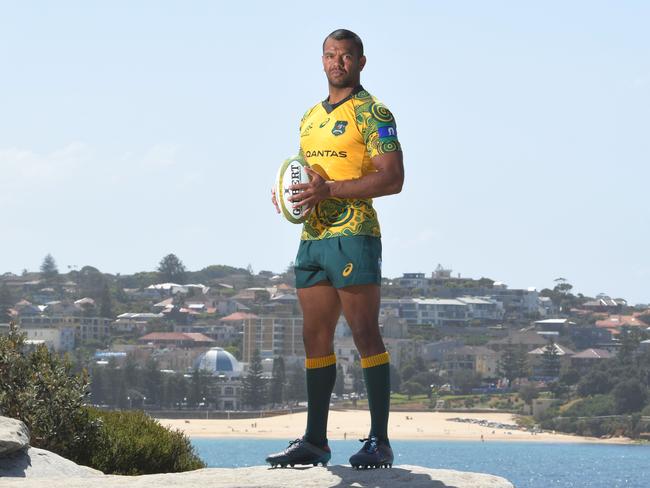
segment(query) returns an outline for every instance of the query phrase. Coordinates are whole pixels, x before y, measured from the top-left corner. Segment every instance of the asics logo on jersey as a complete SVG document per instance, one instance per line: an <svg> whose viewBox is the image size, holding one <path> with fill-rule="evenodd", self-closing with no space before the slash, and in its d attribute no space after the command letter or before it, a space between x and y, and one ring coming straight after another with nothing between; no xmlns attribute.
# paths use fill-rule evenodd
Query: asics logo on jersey
<svg viewBox="0 0 650 488"><path fill-rule="evenodd" d="M345 267L342 272L342 276L344 277L347 277L352 273L353 269L353 263L348 263Z"/></svg>

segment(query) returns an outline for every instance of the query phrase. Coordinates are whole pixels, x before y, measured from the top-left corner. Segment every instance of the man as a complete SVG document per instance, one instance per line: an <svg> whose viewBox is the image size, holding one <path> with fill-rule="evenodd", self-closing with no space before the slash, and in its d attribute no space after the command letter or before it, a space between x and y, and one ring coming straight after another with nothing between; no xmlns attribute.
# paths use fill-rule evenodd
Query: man
<svg viewBox="0 0 650 488"><path fill-rule="evenodd" d="M370 199L401 192L404 176L401 147L397 139L395 120L389 110L360 86L360 74L366 63L361 39L351 31L340 29L329 34L324 42L322 59L329 86L329 97L307 111L300 124L300 153L309 164L310 183L291 186L302 191L291 198L294 206L305 205L307 215L295 264L296 287L304 318L303 333L306 356L308 415L305 436L290 443L287 449L266 458L271 465L326 464L331 456L326 437L329 402L336 378L336 360L333 343L335 328L341 312L345 315L361 358L371 417L371 430L360 451L349 459L353 467L381 467L393 465L393 455L387 432L390 399L389 358L379 332L378 317L380 303L381 263L380 227ZM274 194L272 200L279 212Z"/></svg>

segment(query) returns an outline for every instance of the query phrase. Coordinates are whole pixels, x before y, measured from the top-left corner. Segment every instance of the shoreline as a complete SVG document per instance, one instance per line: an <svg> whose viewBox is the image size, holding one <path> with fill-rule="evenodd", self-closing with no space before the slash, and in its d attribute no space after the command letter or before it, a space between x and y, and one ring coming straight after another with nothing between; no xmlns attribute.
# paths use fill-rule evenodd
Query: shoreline
<svg viewBox="0 0 650 488"><path fill-rule="evenodd" d="M627 438L611 438L605 439L560 433L544 432L533 433L529 431L481 425L477 423L453 421L448 419L456 418L469 419L507 425L515 424L515 415L504 413L452 413L446 412L399 411L390 413L389 432L391 440L405 440L501 442L513 441L524 442L568 443L637 444L634 440ZM300 435L306 424L306 412L269 417L238 419L157 419L161 425L181 431L189 437L208 438L293 439ZM366 437L370 427L370 417L368 411L356 410L330 410L327 435L330 440L348 440Z"/></svg>

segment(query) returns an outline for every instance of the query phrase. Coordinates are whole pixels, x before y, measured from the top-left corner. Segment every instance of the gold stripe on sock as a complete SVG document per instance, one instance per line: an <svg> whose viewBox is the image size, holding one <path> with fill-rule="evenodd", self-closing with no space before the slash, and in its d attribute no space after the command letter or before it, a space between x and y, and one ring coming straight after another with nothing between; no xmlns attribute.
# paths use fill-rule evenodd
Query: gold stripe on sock
<svg viewBox="0 0 650 488"><path fill-rule="evenodd" d="M377 366L389 363L389 355L387 351L382 353L375 355L363 358L361 358L361 364L362 368L368 368Z"/></svg>
<svg viewBox="0 0 650 488"><path fill-rule="evenodd" d="M330 366L336 364L336 354L332 354L327 356L315 358L305 358L305 368L310 369L322 368Z"/></svg>

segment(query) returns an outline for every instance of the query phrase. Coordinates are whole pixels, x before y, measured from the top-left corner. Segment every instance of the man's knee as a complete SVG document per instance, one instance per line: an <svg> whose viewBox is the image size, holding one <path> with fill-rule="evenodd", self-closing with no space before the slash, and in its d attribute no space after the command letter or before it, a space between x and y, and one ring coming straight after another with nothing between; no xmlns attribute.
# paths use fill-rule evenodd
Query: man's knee
<svg viewBox="0 0 650 488"><path fill-rule="evenodd" d="M357 324L352 328L353 338L359 352L363 355L367 355L368 351L374 351L383 346L383 341L380 333L378 324L376 323Z"/></svg>

